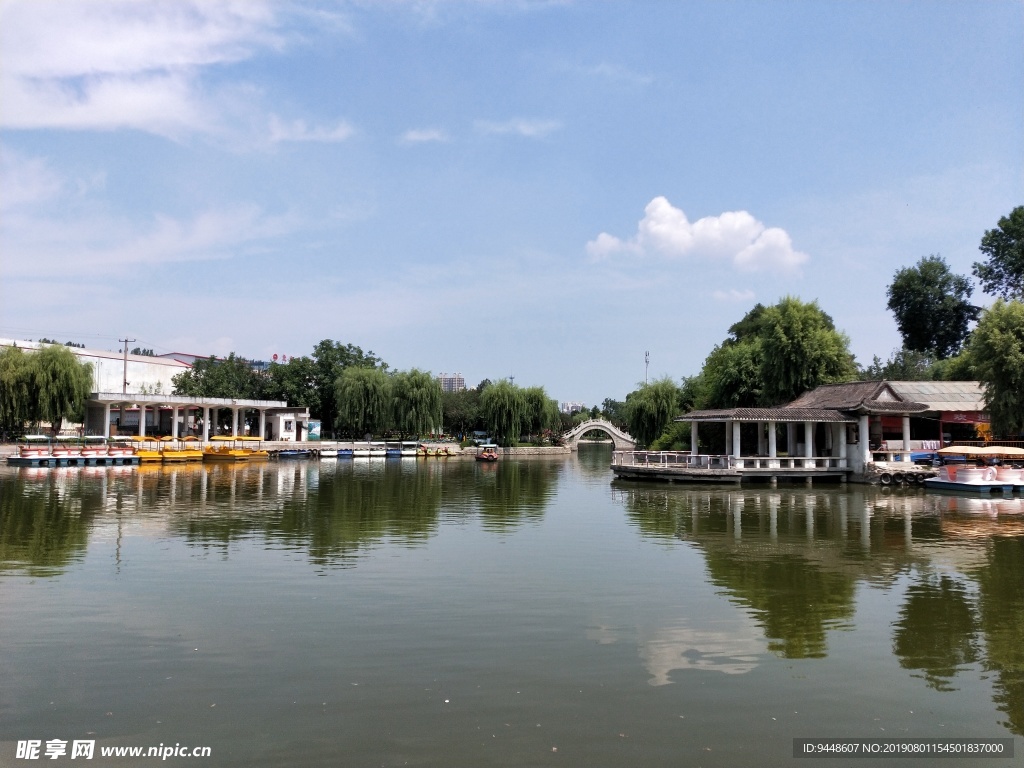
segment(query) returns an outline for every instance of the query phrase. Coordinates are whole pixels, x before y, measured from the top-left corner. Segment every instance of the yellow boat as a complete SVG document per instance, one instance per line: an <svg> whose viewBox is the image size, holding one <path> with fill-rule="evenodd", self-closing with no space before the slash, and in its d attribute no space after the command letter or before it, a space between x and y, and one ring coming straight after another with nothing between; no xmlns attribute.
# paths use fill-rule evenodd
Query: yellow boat
<svg viewBox="0 0 1024 768"><path fill-rule="evenodd" d="M160 441L156 438L148 436L134 437L131 439L134 444L135 452L141 463L152 462L159 462L163 460L163 456L159 444Z"/></svg>
<svg viewBox="0 0 1024 768"><path fill-rule="evenodd" d="M165 463L177 462L200 461L204 458L203 452L198 445L198 439L194 437L188 436L176 440L173 438L162 438L163 441L169 443L174 441L175 445L166 445L161 449L162 459Z"/></svg>
<svg viewBox="0 0 1024 768"><path fill-rule="evenodd" d="M261 438L254 436L245 436L237 438L237 440L243 442L242 448L250 451L250 461L267 460L271 459L268 451L262 448L262 442ZM250 448L244 444L246 443L256 445Z"/></svg>

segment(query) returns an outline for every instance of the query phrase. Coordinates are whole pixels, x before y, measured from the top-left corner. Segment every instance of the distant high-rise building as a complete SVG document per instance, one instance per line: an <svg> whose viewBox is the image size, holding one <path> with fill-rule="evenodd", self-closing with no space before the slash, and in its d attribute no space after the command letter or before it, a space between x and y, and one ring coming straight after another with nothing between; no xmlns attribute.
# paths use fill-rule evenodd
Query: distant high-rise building
<svg viewBox="0 0 1024 768"><path fill-rule="evenodd" d="M443 392L460 392L466 390L465 379L461 373L447 374L449 373L441 373L436 377L441 386Z"/></svg>
<svg viewBox="0 0 1024 768"><path fill-rule="evenodd" d="M562 402L560 407L561 413L570 414L581 412L587 408L583 402Z"/></svg>

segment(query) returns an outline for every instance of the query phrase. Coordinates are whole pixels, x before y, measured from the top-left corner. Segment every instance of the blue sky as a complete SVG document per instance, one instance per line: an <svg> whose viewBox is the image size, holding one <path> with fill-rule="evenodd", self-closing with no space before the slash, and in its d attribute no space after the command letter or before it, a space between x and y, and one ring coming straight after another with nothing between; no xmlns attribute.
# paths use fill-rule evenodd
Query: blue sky
<svg viewBox="0 0 1024 768"><path fill-rule="evenodd" d="M333 2L129 2L109 0L0 0L0 337L69 339L112 350L125 335L157 350L263 357L308 354L323 337L372 349L393 367L464 373L469 384L514 374L517 385L542 385L558 400L620 399L644 379L644 352L650 351L650 377L691 375L749 307L791 295L818 302L848 335L859 362L888 356L900 341L884 295L894 271L938 252L961 274L969 274L981 235L1024 199L1024 4L1017 2Z"/></svg>

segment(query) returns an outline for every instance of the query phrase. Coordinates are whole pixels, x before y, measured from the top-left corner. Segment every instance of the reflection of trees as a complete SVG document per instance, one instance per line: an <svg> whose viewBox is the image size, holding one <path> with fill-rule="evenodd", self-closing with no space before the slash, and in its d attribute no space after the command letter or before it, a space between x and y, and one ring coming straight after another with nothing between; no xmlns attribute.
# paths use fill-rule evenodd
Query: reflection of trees
<svg viewBox="0 0 1024 768"><path fill-rule="evenodd" d="M978 659L977 631L978 620L963 585L946 575L937 578L928 577L908 587L896 626L893 648L903 668L921 671L929 686L942 691L955 690L948 682L962 665L973 663Z"/></svg>
<svg viewBox="0 0 1024 768"><path fill-rule="evenodd" d="M980 593L979 601L980 623L987 647L986 668L995 672L996 704L1008 716L1005 726L1018 735L1024 735L1024 538L994 537L988 549L988 563L976 576Z"/></svg>
<svg viewBox="0 0 1024 768"><path fill-rule="evenodd" d="M20 474L15 477L3 477L0 492L0 571L24 569L35 576L48 576L58 574L71 563L81 558L86 550L92 515L100 505L102 499L94 492L78 492L64 483L58 483L56 475L30 481Z"/></svg>
<svg viewBox="0 0 1024 768"><path fill-rule="evenodd" d="M471 487L474 501L485 529L499 531L511 529L528 519L540 519L551 498L560 473L565 464L560 461L529 460L525 461L500 461L495 464L476 467L477 474Z"/></svg>

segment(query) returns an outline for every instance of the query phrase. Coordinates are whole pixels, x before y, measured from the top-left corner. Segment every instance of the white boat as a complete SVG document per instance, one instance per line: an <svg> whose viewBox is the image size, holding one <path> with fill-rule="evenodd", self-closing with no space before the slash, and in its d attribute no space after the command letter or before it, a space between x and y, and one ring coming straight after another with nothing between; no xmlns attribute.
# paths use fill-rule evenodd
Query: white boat
<svg viewBox="0 0 1024 768"><path fill-rule="evenodd" d="M318 452L321 459L334 459L338 458L338 448L331 448L329 449L322 449Z"/></svg>
<svg viewBox="0 0 1024 768"><path fill-rule="evenodd" d="M935 490L967 492L971 493L1012 492L1016 490L1024 490L1023 470L1009 467L979 467L959 465L949 465L939 468L937 476L924 479L924 486Z"/></svg>
<svg viewBox="0 0 1024 768"><path fill-rule="evenodd" d="M401 456L404 458L416 458L418 453L418 441L403 441L401 444Z"/></svg>
<svg viewBox="0 0 1024 768"><path fill-rule="evenodd" d="M385 458L387 455L386 445L382 442L370 442L370 458Z"/></svg>

